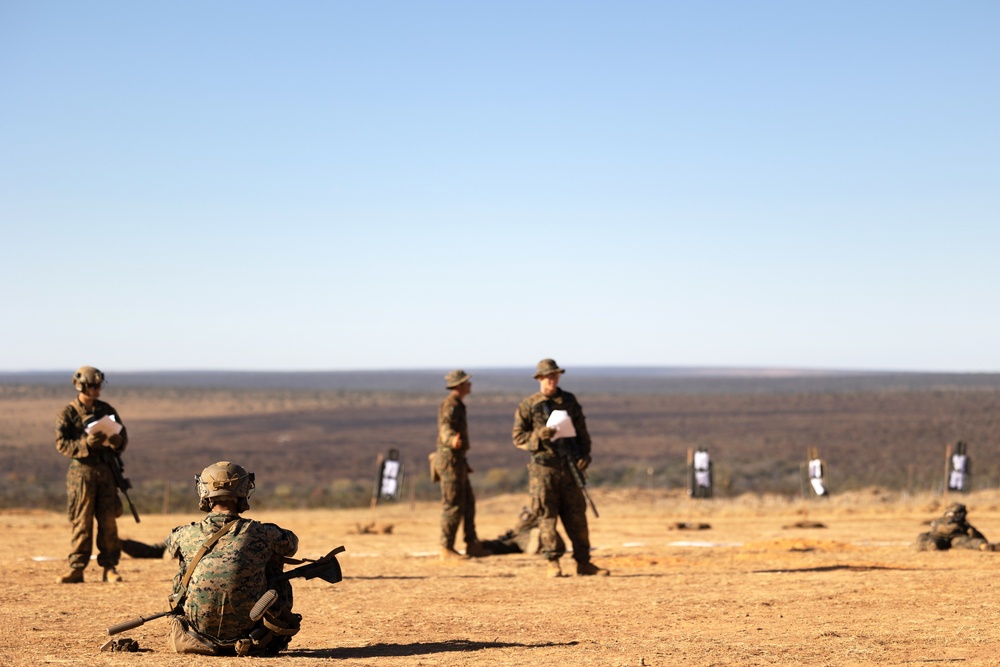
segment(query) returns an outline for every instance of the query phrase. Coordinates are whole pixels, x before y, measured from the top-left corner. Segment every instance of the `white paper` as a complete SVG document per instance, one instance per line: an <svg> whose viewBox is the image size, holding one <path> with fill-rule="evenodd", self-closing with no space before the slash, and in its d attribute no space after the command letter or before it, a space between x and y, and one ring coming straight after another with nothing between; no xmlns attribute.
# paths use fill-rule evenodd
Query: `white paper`
<svg viewBox="0 0 1000 667"><path fill-rule="evenodd" d="M567 411L563 410L553 410L546 424L546 426L556 429L556 433L552 440L575 437L576 433L575 428Z"/></svg>
<svg viewBox="0 0 1000 667"><path fill-rule="evenodd" d="M123 428L121 424L116 421L112 415L107 415L89 424L88 424L85 430L87 434L101 433L108 437L118 434Z"/></svg>
<svg viewBox="0 0 1000 667"><path fill-rule="evenodd" d="M396 497L398 486L398 477L400 470L400 462L395 460L387 460L384 465L383 474L380 491L383 496Z"/></svg>
<svg viewBox="0 0 1000 667"><path fill-rule="evenodd" d="M825 495L826 492L821 478L814 478L810 480L812 486L814 490L817 495L821 496Z"/></svg>

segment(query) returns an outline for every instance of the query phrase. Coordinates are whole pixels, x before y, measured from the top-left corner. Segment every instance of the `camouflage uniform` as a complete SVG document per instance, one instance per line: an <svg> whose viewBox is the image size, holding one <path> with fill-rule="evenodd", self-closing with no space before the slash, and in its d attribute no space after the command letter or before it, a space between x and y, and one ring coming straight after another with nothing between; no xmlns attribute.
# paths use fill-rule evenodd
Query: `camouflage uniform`
<svg viewBox="0 0 1000 667"><path fill-rule="evenodd" d="M524 506L519 516L516 526L512 529L492 540L484 540L479 543L484 551L491 555L500 555L516 553L523 553L531 555L537 554L540 548L539 541L539 517L530 509ZM565 543L557 531L556 535L557 545L556 551L561 553L565 552Z"/></svg>
<svg viewBox="0 0 1000 667"><path fill-rule="evenodd" d="M435 469L440 478L442 502L441 531L440 546L446 549L453 550L459 525L463 525L464 539L467 545L474 544L478 541L475 525L475 499L469 478L469 468L466 458L469 442L466 407L460 398L450 393L440 405L438 415L439 434L435 456ZM460 437L461 447L457 449L450 447L457 433Z"/></svg>
<svg viewBox="0 0 1000 667"><path fill-rule="evenodd" d="M183 605L183 621L189 634L193 631L199 639L224 650L238 640L246 638L257 623L249 619L249 613L261 596L269 589L278 591L278 598L268 613L287 618L294 615L296 628L298 616L291 614L292 590L289 581L273 582L274 578L282 573L285 556L292 556L299 546L296 534L275 525L242 518L235 514L213 512L200 522L175 528L166 541L166 554L179 559L179 569L174 578L174 593L178 593L189 564L203 544L228 521L238 519L239 523L207 552L196 566L188 585Z"/></svg>
<svg viewBox="0 0 1000 667"><path fill-rule="evenodd" d="M98 551L98 564L105 568L117 567L121 551L116 520L124 511L107 457L113 454L106 446L88 446L84 422L110 415L122 423L117 413L108 403L95 399L92 408L88 408L77 398L63 409L57 418L56 433L56 448L61 454L72 458L67 475L68 514L72 527L70 567L75 570L83 570L90 561L94 540L93 525L96 519L97 529L96 540ZM123 428L119 434L122 440L118 452L124 450L128 442L127 429Z"/></svg>
<svg viewBox="0 0 1000 667"><path fill-rule="evenodd" d="M516 410L512 438L515 446L531 453L532 457L529 466L529 484L532 501L532 512L539 516L540 550L549 561L558 560L565 552L565 546L556 530L556 519L560 519L573 547L573 558L579 564L590 563L589 530L584 496L568 466L574 464L556 453L557 446L570 448L578 458L590 460L591 442L582 409L573 394L558 388L551 398L539 392L523 400ZM564 438L554 441L540 439L538 432L545 427L552 410L566 410L576 431L576 438Z"/></svg>
<svg viewBox="0 0 1000 667"><path fill-rule="evenodd" d="M966 508L964 504L954 503L948 507L942 517L931 522L931 530L918 536L916 544L917 550L947 550L953 548L959 548L977 550L992 550L986 537L966 521Z"/></svg>

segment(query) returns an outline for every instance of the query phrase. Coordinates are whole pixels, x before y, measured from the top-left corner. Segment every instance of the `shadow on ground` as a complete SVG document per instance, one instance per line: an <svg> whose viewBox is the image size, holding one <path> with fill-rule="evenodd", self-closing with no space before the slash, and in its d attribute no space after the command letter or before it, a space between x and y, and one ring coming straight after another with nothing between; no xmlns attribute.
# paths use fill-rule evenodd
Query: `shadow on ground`
<svg viewBox="0 0 1000 667"><path fill-rule="evenodd" d="M909 571L921 568L880 566L876 565L831 565L829 566L822 566L802 568L773 569L763 570L754 570L753 573L784 573L807 572L851 571L862 572L881 570L896 570Z"/></svg>
<svg viewBox="0 0 1000 667"><path fill-rule="evenodd" d="M299 649L286 651L282 654L291 657L331 659L356 659L386 657L404 657L455 652L470 652L488 649L520 648L527 649L578 645L576 641L558 643L550 642L528 644L511 642L479 642L464 640L450 640L439 642L422 642L406 644L377 644L370 646L327 649Z"/></svg>

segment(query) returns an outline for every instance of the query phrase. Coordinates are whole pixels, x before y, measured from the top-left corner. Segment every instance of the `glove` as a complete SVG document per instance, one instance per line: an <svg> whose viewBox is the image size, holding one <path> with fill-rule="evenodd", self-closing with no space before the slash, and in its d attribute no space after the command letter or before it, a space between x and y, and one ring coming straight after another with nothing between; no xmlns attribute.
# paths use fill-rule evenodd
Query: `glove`
<svg viewBox="0 0 1000 667"><path fill-rule="evenodd" d="M556 428L548 427L544 427L539 430L539 440L550 440L557 432Z"/></svg>
<svg viewBox="0 0 1000 667"><path fill-rule="evenodd" d="M108 437L107 441L111 448L115 451L120 451L123 444L123 437L119 434L115 434Z"/></svg>
<svg viewBox="0 0 1000 667"><path fill-rule="evenodd" d="M106 435L102 433L92 433L87 436L86 441L88 446L93 447L99 447L104 446L106 439Z"/></svg>
<svg viewBox="0 0 1000 667"><path fill-rule="evenodd" d="M576 461L576 467L580 472L584 472L589 466L591 459L589 456L583 456Z"/></svg>

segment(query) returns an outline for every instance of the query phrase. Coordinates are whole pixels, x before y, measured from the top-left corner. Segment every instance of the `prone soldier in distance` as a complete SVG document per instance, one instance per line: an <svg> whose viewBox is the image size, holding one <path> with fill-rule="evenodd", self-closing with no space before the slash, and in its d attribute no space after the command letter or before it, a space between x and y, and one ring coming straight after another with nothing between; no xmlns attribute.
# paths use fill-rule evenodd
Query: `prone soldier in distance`
<svg viewBox="0 0 1000 667"><path fill-rule="evenodd" d="M931 522L931 530L919 535L916 542L916 547L918 551L933 550L947 550L953 548L958 548L987 551L996 551L986 537L967 521L967 510L965 505L960 503L953 503L947 507L942 517L935 519Z"/></svg>
<svg viewBox="0 0 1000 667"><path fill-rule="evenodd" d="M481 540L480 545L488 555L499 555L521 553L532 555L538 554L540 550L540 537L539 518L538 514L527 507L523 507L519 515L517 523L514 528L491 540ZM556 551L565 552L565 542L557 530L556 535Z"/></svg>
<svg viewBox="0 0 1000 667"><path fill-rule="evenodd" d="M122 578L117 571L121 552L116 519L123 514L123 505L119 496L112 461L120 465L120 454L128 445L128 433L118 414L111 405L98 399L106 380L104 374L93 366L82 366L72 376L72 383L79 395L58 414L56 426L56 447L59 452L72 459L67 474L68 515L72 526L72 551L69 556L69 572L57 579L57 583L83 583L85 570L89 562L95 541L94 528L96 522L97 562L103 569L103 581L121 582ZM115 424L110 430L97 430L93 425L104 417ZM118 433L107 433L119 427Z"/></svg>

